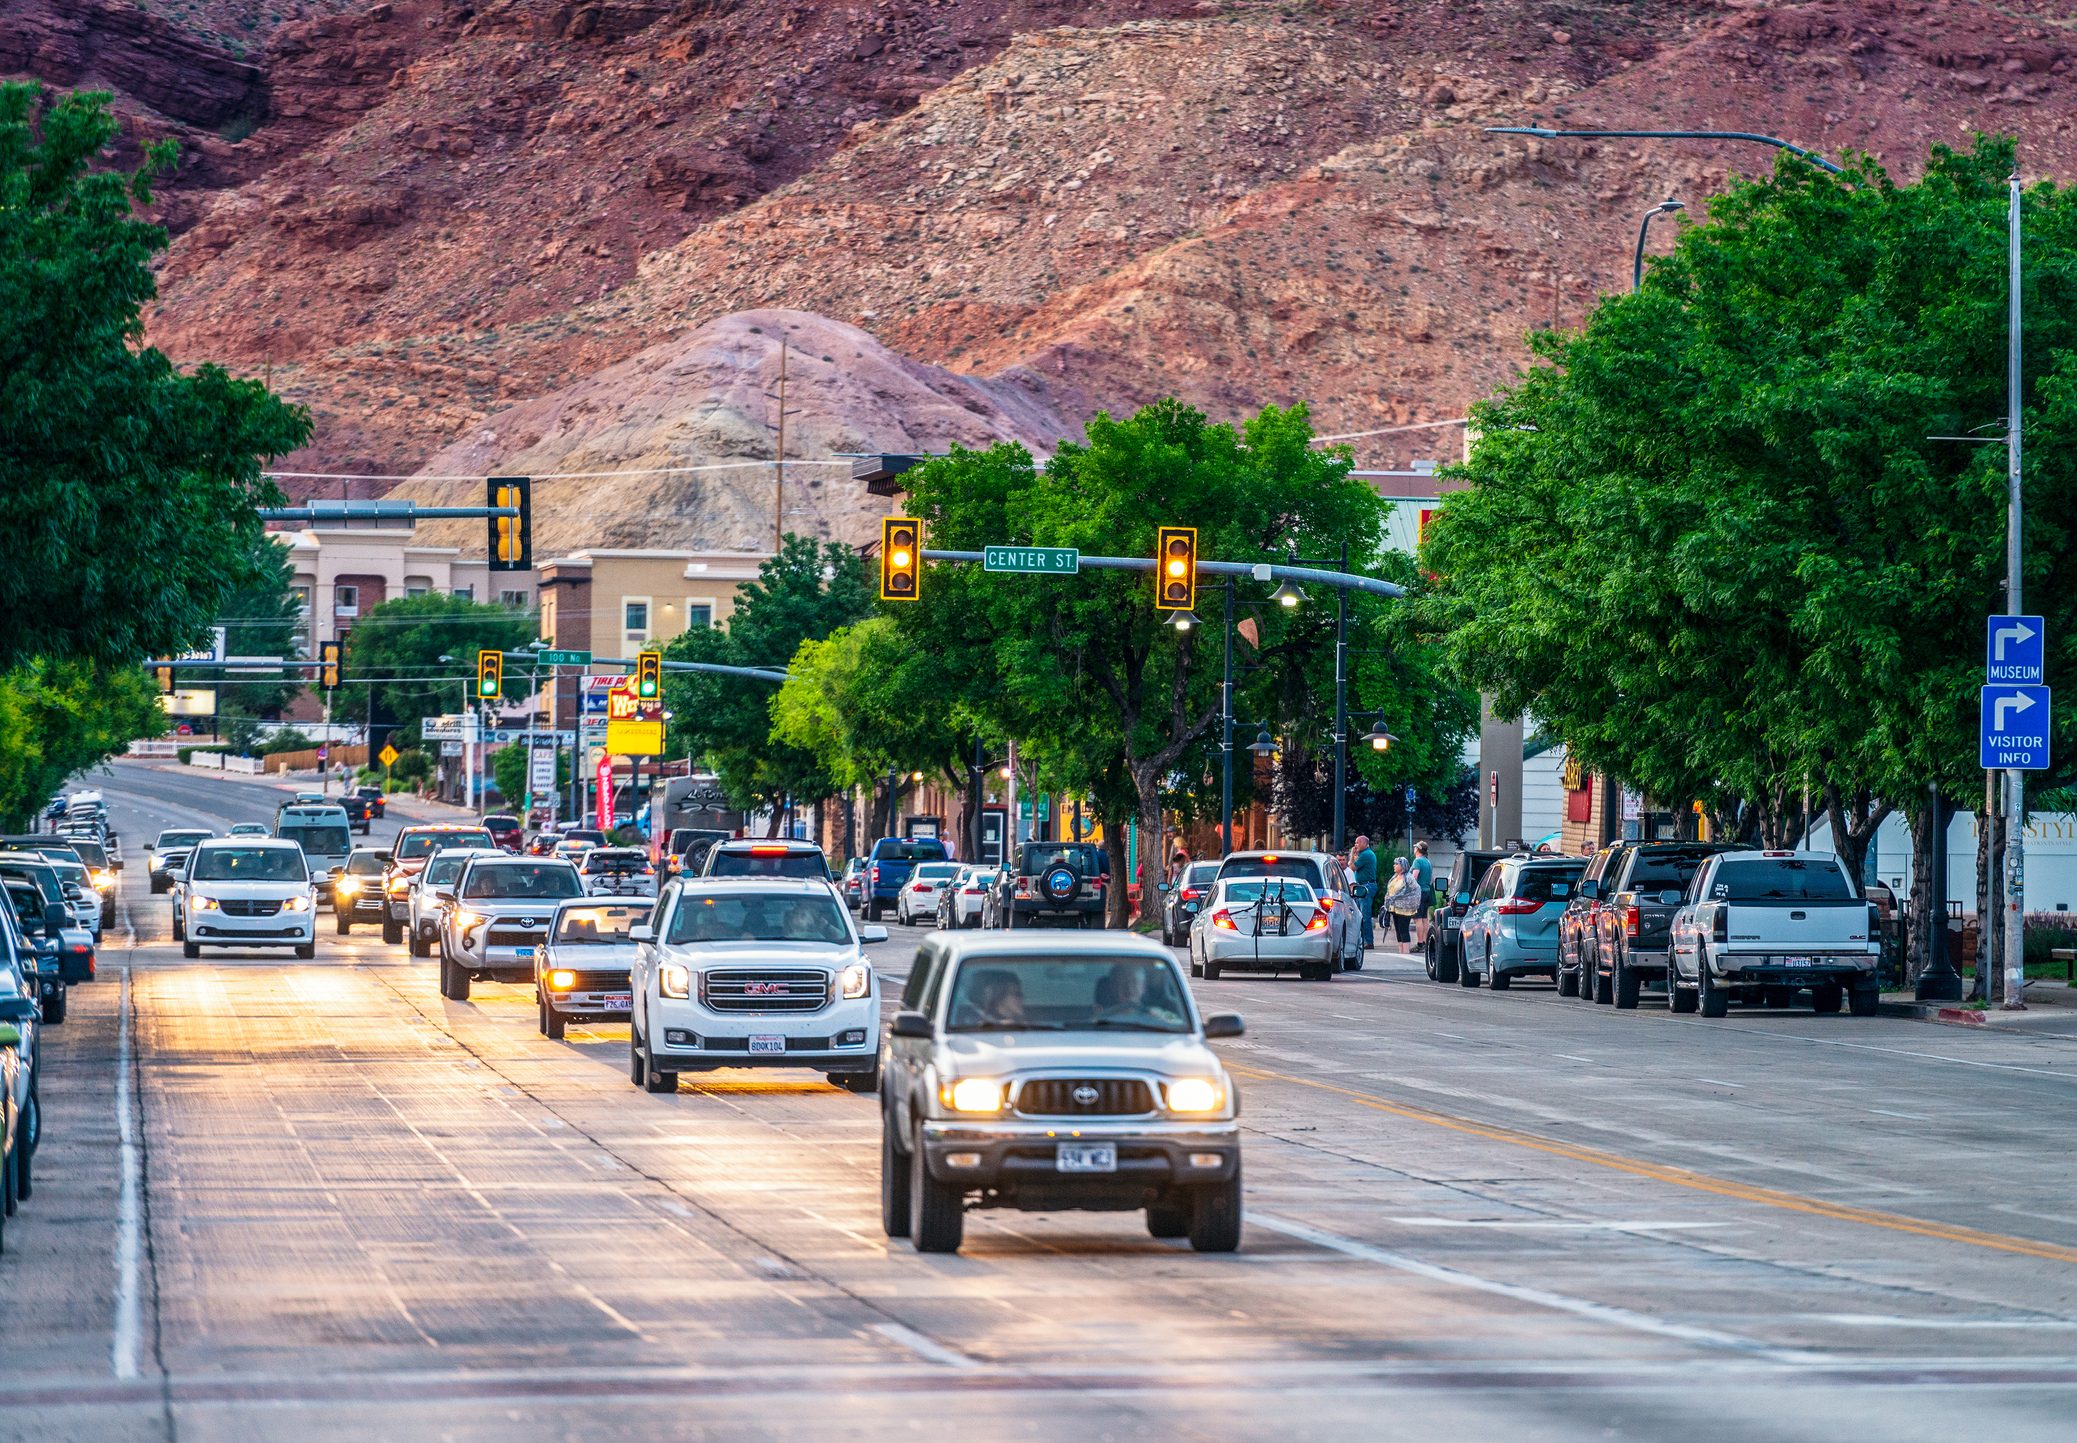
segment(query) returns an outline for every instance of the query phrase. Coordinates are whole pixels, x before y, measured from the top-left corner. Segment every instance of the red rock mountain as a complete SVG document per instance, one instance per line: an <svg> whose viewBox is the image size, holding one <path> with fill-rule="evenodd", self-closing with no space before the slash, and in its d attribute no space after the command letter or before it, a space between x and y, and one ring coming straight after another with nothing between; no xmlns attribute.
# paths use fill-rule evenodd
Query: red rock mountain
<svg viewBox="0 0 2077 1443"><path fill-rule="evenodd" d="M0 21L0 70L115 89L136 133L181 137L191 156L164 203L176 236L150 338L182 360L216 359L259 374L315 409L319 430L298 471L414 474L450 445L485 470L521 459L542 408L579 395L617 423L577 437L567 407L554 446L602 470L617 456L704 461L769 457L768 422L748 418L767 385L714 370L722 353L764 367L737 313L784 309L833 357L857 328L886 348L874 367L920 362L933 397L995 397L994 435L1177 393L1221 417L1304 399L1326 433L1456 416L1520 364L1527 328L1577 321L1598 294L1626 286L1638 216L1669 193L1696 205L1725 179L1772 163L1765 149L1706 143L1536 141L1488 136L1487 124L1763 130L1827 152L1862 148L1909 177L1935 142L1966 144L1973 130L2017 132L2028 173L2068 177L2077 154L2077 41L2063 0L1814 0L1794 5L1732 0L890 0L402 0L354 8L299 0L15 0ZM966 439L900 417L829 364L792 394L860 449ZM1443 451L1449 432L1361 441L1363 459L1387 464ZM588 512L618 535L641 525L605 490ZM731 429L681 425L722 397L743 419ZM603 398L634 388L640 425Z"/></svg>

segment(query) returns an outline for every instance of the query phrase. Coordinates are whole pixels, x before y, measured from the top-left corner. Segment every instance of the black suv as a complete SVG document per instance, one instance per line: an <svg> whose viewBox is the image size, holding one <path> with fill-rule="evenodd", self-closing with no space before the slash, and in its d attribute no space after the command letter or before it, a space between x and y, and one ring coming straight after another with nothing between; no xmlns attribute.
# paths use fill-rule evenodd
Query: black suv
<svg viewBox="0 0 2077 1443"><path fill-rule="evenodd" d="M1092 843L1033 841L1018 845L1013 865L1004 869L984 905L983 926L999 928L1047 922L1086 928L1102 928L1110 879L1104 850Z"/></svg>
<svg viewBox="0 0 2077 1443"><path fill-rule="evenodd" d="M1722 843L1633 843L1616 853L1598 881L1593 915L1594 937L1581 951L1580 991L1595 1001L1623 1009L1636 1008L1644 981L1663 988L1666 983L1671 922L1691 881L1709 856L1735 849Z"/></svg>
<svg viewBox="0 0 2077 1443"><path fill-rule="evenodd" d="M1473 894L1491 865L1509 854L1504 852L1467 850L1458 853L1443 884L1441 901L1432 912L1426 947L1425 970L1431 979L1445 983L1458 983L1462 958L1461 924Z"/></svg>

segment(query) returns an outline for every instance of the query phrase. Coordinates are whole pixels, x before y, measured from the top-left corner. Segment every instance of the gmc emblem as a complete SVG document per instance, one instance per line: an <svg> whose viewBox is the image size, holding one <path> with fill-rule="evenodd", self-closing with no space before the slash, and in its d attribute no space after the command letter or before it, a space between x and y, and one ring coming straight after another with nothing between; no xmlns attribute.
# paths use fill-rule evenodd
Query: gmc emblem
<svg viewBox="0 0 2077 1443"><path fill-rule="evenodd" d="M746 995L766 996L787 995L790 990L787 984L780 982L752 982L745 984L744 991Z"/></svg>

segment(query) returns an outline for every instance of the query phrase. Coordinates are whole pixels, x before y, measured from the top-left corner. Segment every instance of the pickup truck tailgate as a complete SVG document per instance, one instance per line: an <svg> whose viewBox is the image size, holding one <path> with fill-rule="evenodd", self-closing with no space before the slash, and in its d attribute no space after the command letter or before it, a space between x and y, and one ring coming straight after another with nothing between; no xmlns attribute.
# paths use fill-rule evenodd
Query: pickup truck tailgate
<svg viewBox="0 0 2077 1443"><path fill-rule="evenodd" d="M1734 902L1727 904L1724 951L1737 952L1791 953L1866 952L1870 932L1868 903L1860 899L1792 900L1761 902Z"/></svg>

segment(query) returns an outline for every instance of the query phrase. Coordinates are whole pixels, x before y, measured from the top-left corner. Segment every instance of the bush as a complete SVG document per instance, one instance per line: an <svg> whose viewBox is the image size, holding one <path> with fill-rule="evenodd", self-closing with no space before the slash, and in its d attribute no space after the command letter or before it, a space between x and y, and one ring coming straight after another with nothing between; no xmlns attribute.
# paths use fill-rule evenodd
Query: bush
<svg viewBox="0 0 2077 1443"><path fill-rule="evenodd" d="M2057 961L2051 955L2055 949L2077 949L2077 922L2061 920L2063 914L2034 914L2026 918L2024 937L2025 964L2028 970L2058 970L2068 965Z"/></svg>
<svg viewBox="0 0 2077 1443"><path fill-rule="evenodd" d="M258 748L258 755L265 756L281 753L313 750L318 743L295 728L284 728L261 742Z"/></svg>
<svg viewBox="0 0 2077 1443"><path fill-rule="evenodd" d="M432 774L431 761L422 750L403 750L388 772L394 789L403 790L413 783L421 781Z"/></svg>

